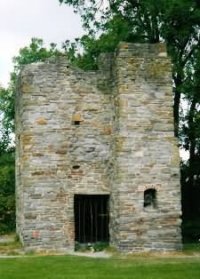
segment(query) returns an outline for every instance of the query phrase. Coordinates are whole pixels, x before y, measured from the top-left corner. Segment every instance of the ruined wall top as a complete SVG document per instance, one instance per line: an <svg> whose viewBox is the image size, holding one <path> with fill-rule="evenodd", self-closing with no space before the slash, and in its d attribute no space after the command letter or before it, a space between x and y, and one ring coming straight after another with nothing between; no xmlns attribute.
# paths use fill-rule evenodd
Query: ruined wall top
<svg viewBox="0 0 200 279"><path fill-rule="evenodd" d="M116 50L116 52L117 54L124 51L125 52L131 52L131 55L142 57L148 56L149 57L154 56L154 57L158 56L159 57L167 57L166 45L162 43L155 44L141 43L134 43L120 42Z"/></svg>
<svg viewBox="0 0 200 279"><path fill-rule="evenodd" d="M113 62L116 58L117 57L129 56L129 55L140 58L140 57L149 58L147 57L152 58L153 57L157 58L161 57L169 59L167 56L166 45L162 43L157 44L139 43L134 43L120 42L117 47L114 53L102 53L99 55L98 62L98 70L102 72L106 71L107 72L111 70L113 63ZM51 57L47 59L43 62L36 62L26 65L22 68L22 73L24 68L30 68L34 69L36 67L41 67L45 65L49 65L54 64L58 66L59 67L66 67L67 69L71 69L82 72L86 72L78 68L73 66L67 58L67 55L63 54L60 55L55 57ZM93 71L86 71L89 72L95 72Z"/></svg>

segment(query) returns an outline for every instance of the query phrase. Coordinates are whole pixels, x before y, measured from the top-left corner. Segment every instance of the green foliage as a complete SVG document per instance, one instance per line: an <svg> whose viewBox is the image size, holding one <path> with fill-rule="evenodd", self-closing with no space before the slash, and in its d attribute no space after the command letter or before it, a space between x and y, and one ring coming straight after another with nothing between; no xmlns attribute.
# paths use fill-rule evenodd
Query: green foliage
<svg viewBox="0 0 200 279"><path fill-rule="evenodd" d="M11 141L11 139L10 135L14 130L14 95L12 90L11 89L11 88L6 89L4 88L0 88L0 105L1 119L2 117L1 123L0 134L1 132L0 149L0 154L6 151Z"/></svg>
<svg viewBox="0 0 200 279"><path fill-rule="evenodd" d="M0 234L1 234L13 231L15 228L15 173L14 154L13 150L10 150L0 155Z"/></svg>
<svg viewBox="0 0 200 279"><path fill-rule="evenodd" d="M185 114L182 118L181 127L179 137L180 135L181 143L183 148L188 151L189 155L189 160L183 163L181 168L182 176L182 197L183 219L183 235L185 240L196 241L200 238L199 229L199 224L197 227L197 222L200 218L200 206L199 202L200 196L200 109L200 97L199 93L200 87L200 50L198 47L191 57L190 62L186 66L186 77L183 88L185 99L187 101L188 109L182 112Z"/></svg>
<svg viewBox="0 0 200 279"><path fill-rule="evenodd" d="M194 253L200 253L200 243L196 244L198 243L185 243L183 247L184 254L185 253L190 254L190 255Z"/></svg>
<svg viewBox="0 0 200 279"><path fill-rule="evenodd" d="M45 48L43 40L38 38L32 38L29 46L22 48L19 50L19 54L13 58L14 67L14 71L11 76L11 81L15 81L16 75L20 69L22 65L24 65L29 64L34 62L43 61L50 57L59 55L60 53L56 47L56 44L52 43L51 43L49 48Z"/></svg>
<svg viewBox="0 0 200 279"><path fill-rule="evenodd" d="M197 247L198 244L199 249L200 251L200 218L196 218L198 219L186 220L184 221L182 225L183 237L183 242L186 243L195 243Z"/></svg>

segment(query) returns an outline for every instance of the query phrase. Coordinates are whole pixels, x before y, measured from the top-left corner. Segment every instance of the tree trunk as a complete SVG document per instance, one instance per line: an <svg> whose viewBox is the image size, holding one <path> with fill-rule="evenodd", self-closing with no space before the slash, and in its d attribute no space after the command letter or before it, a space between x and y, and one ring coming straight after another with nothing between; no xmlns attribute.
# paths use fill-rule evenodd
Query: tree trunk
<svg viewBox="0 0 200 279"><path fill-rule="evenodd" d="M174 91L174 122L174 133L177 138L179 134L179 118L180 120L179 111L180 107L181 93L180 87L182 84L181 74L180 76L178 73L176 77L174 77L175 88Z"/></svg>
<svg viewBox="0 0 200 279"><path fill-rule="evenodd" d="M191 218L195 217L196 213L196 201L195 192L196 192L194 187L195 187L194 183L195 165L194 167L195 161L195 152L196 144L194 126L194 117L196 102L195 98L193 98L190 108L188 120L189 132L189 157L189 188L190 188L189 192L190 194L188 198L190 202L190 216Z"/></svg>

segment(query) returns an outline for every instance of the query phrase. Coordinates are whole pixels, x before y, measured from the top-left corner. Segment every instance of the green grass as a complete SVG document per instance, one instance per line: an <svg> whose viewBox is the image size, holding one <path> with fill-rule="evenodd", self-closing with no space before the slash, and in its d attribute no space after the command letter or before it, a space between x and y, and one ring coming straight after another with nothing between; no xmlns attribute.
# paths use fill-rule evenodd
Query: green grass
<svg viewBox="0 0 200 279"><path fill-rule="evenodd" d="M200 279L200 257L173 257L169 258L163 257L152 257L148 256L144 257L140 256L136 256L124 258L98 259L70 256L35 256L31 257L14 258L4 259L0 259L0 278L3 279L60 279L101 279L99 278L106 279Z"/></svg>

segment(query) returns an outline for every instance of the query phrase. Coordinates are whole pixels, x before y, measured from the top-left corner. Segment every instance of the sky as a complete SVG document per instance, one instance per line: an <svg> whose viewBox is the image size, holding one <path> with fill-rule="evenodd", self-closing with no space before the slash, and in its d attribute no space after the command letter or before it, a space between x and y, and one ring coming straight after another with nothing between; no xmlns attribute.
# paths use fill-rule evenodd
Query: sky
<svg viewBox="0 0 200 279"><path fill-rule="evenodd" d="M12 62L12 58L18 54L19 49L29 45L32 37L42 38L47 47L52 42L57 43L58 46L67 39L71 40L80 36L83 32L81 25L81 21L78 15L73 13L73 9L65 5L60 5L58 0L0 0L0 85L6 87L8 83L10 73L13 69Z"/></svg>

